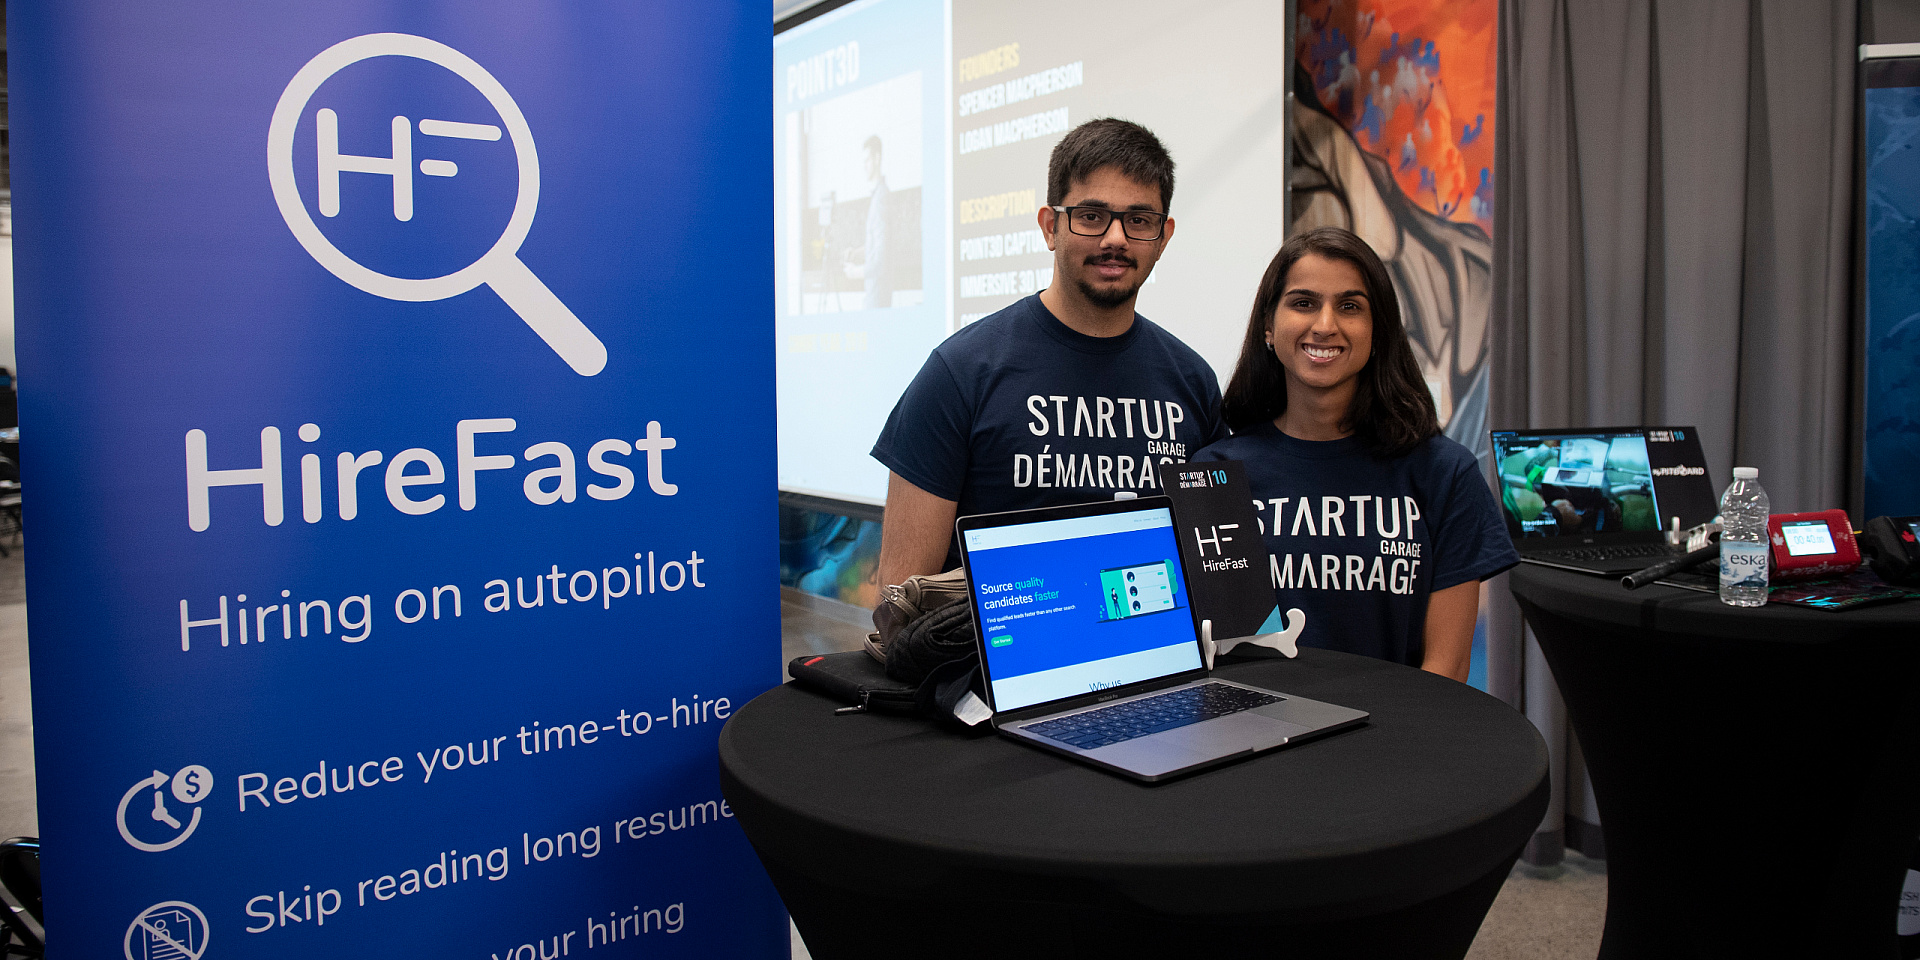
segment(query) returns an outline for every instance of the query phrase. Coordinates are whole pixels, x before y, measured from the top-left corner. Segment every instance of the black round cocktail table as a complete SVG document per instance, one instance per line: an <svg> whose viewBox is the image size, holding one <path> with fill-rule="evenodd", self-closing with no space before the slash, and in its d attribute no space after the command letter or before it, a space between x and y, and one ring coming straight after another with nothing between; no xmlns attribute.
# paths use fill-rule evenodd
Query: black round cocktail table
<svg viewBox="0 0 1920 960"><path fill-rule="evenodd" d="M1371 712L1369 724L1167 784L1143 785L995 736L966 738L915 719L866 714L835 716L836 702L791 684L759 696L729 719L719 741L722 788L815 957L1142 956L1193 955L1461 957L1548 802L1548 754L1533 725L1500 701L1450 680L1379 660L1305 649L1299 658L1223 665L1221 676Z"/></svg>
<svg viewBox="0 0 1920 960"><path fill-rule="evenodd" d="M1896 910L1920 819L1920 600L1836 612L1775 604L1750 609L1725 606L1714 595L1658 585L1627 592L1618 581L1524 564L1510 575L1510 586L1555 676L1591 775L1608 857L1608 910L1600 957L1897 957Z"/></svg>

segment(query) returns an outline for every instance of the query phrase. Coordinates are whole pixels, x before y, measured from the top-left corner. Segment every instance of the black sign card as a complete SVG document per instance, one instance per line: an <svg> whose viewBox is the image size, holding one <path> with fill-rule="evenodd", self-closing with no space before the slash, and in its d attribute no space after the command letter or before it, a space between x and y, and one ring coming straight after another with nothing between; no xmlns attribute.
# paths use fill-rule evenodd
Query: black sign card
<svg viewBox="0 0 1920 960"><path fill-rule="evenodd" d="M1698 431L1692 426L1647 427L1647 450L1655 496L1661 515L1659 523L1665 529L1677 515L1682 530L1710 521L1719 511L1714 478L1706 466Z"/></svg>
<svg viewBox="0 0 1920 960"><path fill-rule="evenodd" d="M1212 635L1223 651L1232 647L1231 640L1280 630L1280 620L1270 579L1269 556L1242 463L1238 461L1209 461L1202 463L1161 463L1158 470L1163 494L1171 499L1196 618L1213 622Z"/></svg>

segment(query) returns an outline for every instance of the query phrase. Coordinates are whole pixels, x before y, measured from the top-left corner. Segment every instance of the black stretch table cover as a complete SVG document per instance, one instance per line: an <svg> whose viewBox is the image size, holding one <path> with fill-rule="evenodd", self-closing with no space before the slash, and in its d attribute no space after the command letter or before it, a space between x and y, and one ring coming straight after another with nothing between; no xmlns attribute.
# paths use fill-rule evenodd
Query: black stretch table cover
<svg viewBox="0 0 1920 960"><path fill-rule="evenodd" d="M913 719L873 715L833 716L835 702L790 684L756 698L727 722L719 744L723 790L817 956L857 954L861 937L884 939L881 924L892 911L911 910L921 923L951 913L969 922L893 951L918 956L983 927L982 942L1016 954L1049 924L1112 932L1115 918L1165 917L1185 937L1238 924L1303 924L1397 915L1442 956L1463 953L1514 858L1543 815L1548 796L1548 754L1532 725L1504 704L1467 686L1394 664L1326 651L1303 650L1299 659L1225 665L1222 676L1370 711L1369 725L1170 783L1144 786L995 736L966 738ZM1121 940L1142 945L1153 939L1137 924Z"/></svg>
<svg viewBox="0 0 1920 960"><path fill-rule="evenodd" d="M1897 957L1895 913L1920 818L1920 600L1845 611L1823 611L1776 604L1750 609L1728 607L1709 594L1657 586L1627 592L1614 580L1522 564L1509 581L1558 683L1592 778L1607 848L1609 896L1601 958L1682 955L1692 957Z"/></svg>
<svg viewBox="0 0 1920 960"><path fill-rule="evenodd" d="M1826 644L1838 641L1920 639L1920 600L1909 600L1836 611L1773 603L1757 608L1737 608L1721 603L1715 594L1658 585L1630 591L1621 586L1618 578L1589 575L1523 563L1514 569L1509 588L1523 604L1530 602L1593 625L1653 631L1668 639L1688 638L1757 640L1788 644Z"/></svg>

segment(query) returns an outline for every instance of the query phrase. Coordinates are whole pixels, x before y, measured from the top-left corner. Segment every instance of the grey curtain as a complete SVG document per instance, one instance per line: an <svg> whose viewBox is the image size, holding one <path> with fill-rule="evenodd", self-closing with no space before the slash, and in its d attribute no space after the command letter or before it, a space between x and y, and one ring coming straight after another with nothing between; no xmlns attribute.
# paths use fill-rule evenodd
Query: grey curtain
<svg viewBox="0 0 1920 960"><path fill-rule="evenodd" d="M1844 506L1848 487L1855 71L1857 0L1501 0L1490 407L1494 428L1660 423L1697 425L1716 486L1724 486L1734 465L1757 466L1776 513ZM1494 583L1488 612L1489 686L1539 723L1555 755L1556 799L1527 857L1536 864L1557 861L1561 838L1584 848L1598 822L1554 686L1502 583Z"/></svg>

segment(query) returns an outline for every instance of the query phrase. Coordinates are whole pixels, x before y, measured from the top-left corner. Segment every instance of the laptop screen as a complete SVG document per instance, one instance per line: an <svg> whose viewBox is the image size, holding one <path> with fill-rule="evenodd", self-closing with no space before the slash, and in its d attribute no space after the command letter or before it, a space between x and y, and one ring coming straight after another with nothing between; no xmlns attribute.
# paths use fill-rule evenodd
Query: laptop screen
<svg viewBox="0 0 1920 960"><path fill-rule="evenodd" d="M1199 669L1201 660L1170 509L1162 507L970 529L962 533L995 709L1005 711Z"/></svg>
<svg viewBox="0 0 1920 960"><path fill-rule="evenodd" d="M1521 539L1661 530L1662 511L1650 461L1646 430L1641 428L1579 431L1503 431L1492 434L1500 501L1511 536Z"/></svg>

